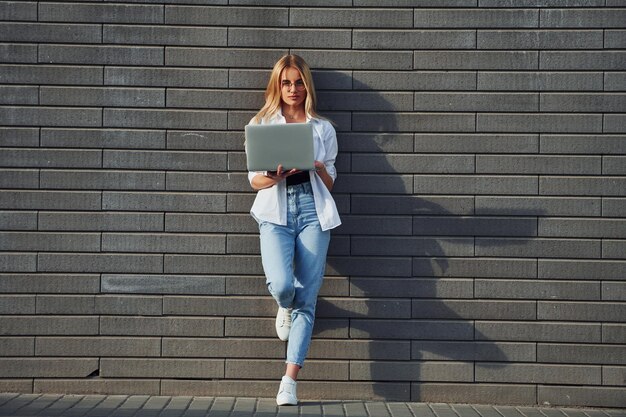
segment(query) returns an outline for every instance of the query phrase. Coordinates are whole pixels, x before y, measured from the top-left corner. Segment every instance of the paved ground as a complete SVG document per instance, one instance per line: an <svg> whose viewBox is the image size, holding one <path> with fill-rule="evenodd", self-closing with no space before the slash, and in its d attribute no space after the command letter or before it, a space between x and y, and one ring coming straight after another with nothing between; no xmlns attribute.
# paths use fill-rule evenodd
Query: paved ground
<svg viewBox="0 0 626 417"><path fill-rule="evenodd" d="M0 416L23 417L29 416L48 417L56 416L71 417L235 417L253 416L258 417L304 416L354 417L391 417L626 417L626 410L577 408L553 408L415 403L390 402L336 401L304 401L297 407L277 407L273 399L188 397L100 395L11 394L0 394Z"/></svg>

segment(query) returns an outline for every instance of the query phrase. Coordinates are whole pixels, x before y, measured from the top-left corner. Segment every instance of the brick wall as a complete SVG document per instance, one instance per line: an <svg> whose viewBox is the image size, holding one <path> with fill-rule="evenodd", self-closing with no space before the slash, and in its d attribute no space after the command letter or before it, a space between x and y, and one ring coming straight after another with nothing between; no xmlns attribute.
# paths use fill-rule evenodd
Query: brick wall
<svg viewBox="0 0 626 417"><path fill-rule="evenodd" d="M262 93L272 64L288 50L303 56L315 70L322 112L337 123L340 151L335 196L345 224L334 233L314 340L298 391L303 399L383 398L389 400L613 406L626 406L626 50L626 3L622 0L389 0L215 0L112 1L0 1L0 391L187 395L274 396L286 348L274 335L275 305L264 288L256 225L247 213L254 197L246 181L242 127L262 104Z"/></svg>

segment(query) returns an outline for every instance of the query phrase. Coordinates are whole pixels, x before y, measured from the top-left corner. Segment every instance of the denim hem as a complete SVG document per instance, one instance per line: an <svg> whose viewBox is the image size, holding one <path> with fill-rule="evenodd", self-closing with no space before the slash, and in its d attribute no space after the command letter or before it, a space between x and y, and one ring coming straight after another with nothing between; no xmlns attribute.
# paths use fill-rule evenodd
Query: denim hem
<svg viewBox="0 0 626 417"><path fill-rule="evenodd" d="M301 368L303 368L303 363L299 363L286 360L285 363L288 364L299 366Z"/></svg>

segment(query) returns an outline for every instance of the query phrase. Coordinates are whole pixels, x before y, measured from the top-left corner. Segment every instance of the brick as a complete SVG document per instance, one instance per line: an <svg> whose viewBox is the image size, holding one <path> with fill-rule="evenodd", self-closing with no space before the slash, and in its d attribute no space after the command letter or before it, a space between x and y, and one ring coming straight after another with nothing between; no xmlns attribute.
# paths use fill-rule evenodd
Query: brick
<svg viewBox="0 0 626 417"><path fill-rule="evenodd" d="M0 169L0 187L6 189L10 189L39 188L39 170L33 169L34 170L26 169Z"/></svg>
<svg viewBox="0 0 626 417"><path fill-rule="evenodd" d="M605 8L601 9L564 9L560 10L544 9L540 11L540 26L552 28L558 27L595 28L600 28L623 27L623 22L626 18L626 14L624 10L618 9Z"/></svg>
<svg viewBox="0 0 626 417"><path fill-rule="evenodd" d="M626 52L620 51L542 51L539 60L539 69L544 70L622 70L626 61Z"/></svg>
<svg viewBox="0 0 626 417"><path fill-rule="evenodd" d="M36 87L25 86L27 87L17 86L0 86L0 104L29 105L35 105L39 104L38 99L39 89Z"/></svg>
<svg viewBox="0 0 626 417"><path fill-rule="evenodd" d="M180 359L124 359L118 358L114 359L102 358L100 368L101 376L105 378L188 378L224 378L224 360L217 360L193 359L194 360Z"/></svg>
<svg viewBox="0 0 626 417"><path fill-rule="evenodd" d="M410 343L406 341L344 340L313 340L310 346L310 350L307 357L313 359L329 359L370 360L374 359L389 360L406 360L410 359Z"/></svg>
<svg viewBox="0 0 626 417"><path fill-rule="evenodd" d="M353 71L353 88L359 90L374 90L379 91L383 90L408 91L431 90L476 90L476 72L418 71Z"/></svg>
<svg viewBox="0 0 626 417"><path fill-rule="evenodd" d="M98 378L94 379L35 379L33 391L41 393L44 392L52 392L72 394L96 394L119 395L159 395L160 391L160 380L156 379L103 379ZM112 408L118 408L117 405Z"/></svg>
<svg viewBox="0 0 626 417"><path fill-rule="evenodd" d="M626 132L625 123L626 119L623 114L608 114L604 116L604 131L610 133L622 133Z"/></svg>
<svg viewBox="0 0 626 417"><path fill-rule="evenodd" d="M350 295L358 297L401 297L424 298L473 298L473 281L466 279L432 279L420 278L414 279L402 278L398 279L388 278L369 278L353 277L350 282Z"/></svg>
<svg viewBox="0 0 626 417"><path fill-rule="evenodd" d="M602 282L602 300L626 301L626 283L618 282Z"/></svg>
<svg viewBox="0 0 626 417"><path fill-rule="evenodd" d="M602 385L615 385L619 386L624 384L624 381L626 377L626 367L610 367L602 366Z"/></svg>
<svg viewBox="0 0 626 417"><path fill-rule="evenodd" d="M14 230L37 230L37 212L27 212L5 211L0 211L0 229L7 231Z"/></svg>
<svg viewBox="0 0 626 417"><path fill-rule="evenodd" d="M0 146L16 146L35 147L39 146L39 128L8 128L4 127L0 129Z"/></svg>
<svg viewBox="0 0 626 417"><path fill-rule="evenodd" d="M235 236L229 235L226 240L226 254L260 254L260 244L258 235L251 235L247 236L239 235ZM343 253L336 253L338 250L329 248L329 254L349 254L349 248Z"/></svg>
<svg viewBox="0 0 626 417"><path fill-rule="evenodd" d="M37 20L37 2L27 2L7 1L3 1L0 5L0 19L3 20L33 21Z"/></svg>
<svg viewBox="0 0 626 417"><path fill-rule="evenodd" d="M579 94L573 93L541 93L540 110L548 112L552 111L567 112L620 112L626 105L626 95L617 93L603 93L599 94L593 93L583 93Z"/></svg>
<svg viewBox="0 0 626 417"><path fill-rule="evenodd" d="M603 49L603 32L599 30L580 31L574 30L525 30L521 31L517 30L513 31L507 30L479 30L477 33L477 49L504 49L513 50L520 49L524 50L535 49L539 49L543 50L550 49L562 50L573 49Z"/></svg>
<svg viewBox="0 0 626 417"><path fill-rule="evenodd" d="M130 338L116 337L99 337L37 337L34 345L35 347L35 356L76 356L80 357L89 356L102 356L113 357L136 356L160 356L161 352L161 342L159 338L152 338L134 337Z"/></svg>
<svg viewBox="0 0 626 417"><path fill-rule="evenodd" d="M0 61L5 64L12 63L36 63L38 62L37 58L38 46L33 44L2 44L0 47Z"/></svg>
<svg viewBox="0 0 626 417"><path fill-rule="evenodd" d="M246 214L242 215L232 214L186 214L167 213L165 216L165 230L169 232L189 232L212 233L254 233L258 232L258 225L250 215Z"/></svg>
<svg viewBox="0 0 626 417"><path fill-rule="evenodd" d="M412 361L410 363L402 362L392 362L388 361L380 362L369 362L351 361L350 366L350 380L364 380L369 381L373 380L386 381L429 381L472 382L474 379L474 372L472 363L444 362Z"/></svg>
<svg viewBox="0 0 626 417"><path fill-rule="evenodd" d="M464 31L460 30L450 31L444 31L430 30L426 31L416 30L354 30L352 38L352 47L355 49L407 49L414 50L418 44L420 49L476 49L476 40L475 31Z"/></svg>
<svg viewBox="0 0 626 417"><path fill-rule="evenodd" d="M0 79L3 83L14 84L46 84L50 85L59 84L88 85L102 85L102 73L103 71L101 67L89 67L34 65L0 65Z"/></svg>
<svg viewBox="0 0 626 417"><path fill-rule="evenodd" d="M474 199L469 197L462 197L458 196L448 197L429 196L427 197L408 196L362 195L353 194L351 200L351 213L358 214L378 214L393 215L414 214L421 213L435 215L468 215L473 214Z"/></svg>
<svg viewBox="0 0 626 417"><path fill-rule="evenodd" d="M191 152L181 151L117 151L111 150L103 152L103 166L106 168L162 169L167 170L201 170L209 168L213 171L223 171L227 169L226 153L208 152L201 152L195 151Z"/></svg>
<svg viewBox="0 0 626 417"><path fill-rule="evenodd" d="M162 297L152 296L143 296L123 295L119 296L113 295L104 295L95 298L95 314L122 315L136 315L146 316L163 314L163 302Z"/></svg>
<svg viewBox="0 0 626 417"><path fill-rule="evenodd" d="M141 26L115 25L104 25L102 32L103 42L111 44L126 44L159 45L220 46L226 46L227 42L227 28L203 27Z"/></svg>
<svg viewBox="0 0 626 417"><path fill-rule="evenodd" d="M276 303L271 297L267 296L262 298L254 297L208 297L176 296L167 296L163 298L163 308L164 314L171 315L180 315L191 316L195 315L206 316L223 316L230 315L240 317L250 316L255 317L270 317L275 316L276 308Z"/></svg>
<svg viewBox="0 0 626 417"><path fill-rule="evenodd" d="M610 303L605 301L593 303L589 302L582 303L578 302L550 302L544 301L537 304L537 315L540 320L590 322L624 322L626 315L626 304L620 303Z"/></svg>
<svg viewBox="0 0 626 417"><path fill-rule="evenodd" d="M413 69L469 70L532 70L537 69L537 63L539 58L538 52L528 51L421 51L416 51L414 54Z"/></svg>
<svg viewBox="0 0 626 417"><path fill-rule="evenodd" d="M489 361L512 362L520 361L525 362L536 362L535 343L482 342L476 341L463 342L449 341L444 342L440 341L411 341L411 358L415 360L447 360L470 361Z"/></svg>
<svg viewBox="0 0 626 417"><path fill-rule="evenodd" d="M0 253L0 272L34 272L37 267L37 254L17 253Z"/></svg>
<svg viewBox="0 0 626 417"><path fill-rule="evenodd" d="M414 193L425 194L453 194L462 195L467 194L471 195L482 194L492 195L496 194L511 194L512 190L519 195L530 195L537 194L538 184L538 178L530 176L506 176L464 175L460 176L448 175L444 176L436 175L420 175L414 177Z"/></svg>
<svg viewBox="0 0 626 417"><path fill-rule="evenodd" d="M411 27L413 23L413 17L410 9L377 9L349 8L343 9L335 8L331 9L297 8L290 9L289 22L289 26L324 27L346 27L350 28L361 27Z"/></svg>
<svg viewBox="0 0 626 417"><path fill-rule="evenodd" d="M601 196L622 196L625 182L623 177L540 177L540 194L549 195L562 195Z"/></svg>
<svg viewBox="0 0 626 417"><path fill-rule="evenodd" d="M0 250L11 251L49 251L72 252L96 252L100 250L100 235L95 233L90 234L82 233L50 233L28 232L0 232Z"/></svg>
<svg viewBox="0 0 626 417"><path fill-rule="evenodd" d="M622 91L626 90L626 72L608 72L604 74L604 91Z"/></svg>
<svg viewBox="0 0 626 417"><path fill-rule="evenodd" d="M140 148L144 149L148 148L165 148L165 132L156 130L108 129L83 129L43 128L41 132L41 145L46 147L93 148Z"/></svg>
<svg viewBox="0 0 626 417"><path fill-rule="evenodd" d="M40 211L38 218L38 230L98 231L121 231L132 232L163 231L163 218L162 214L154 213L125 213L103 212L91 213L79 212L48 212Z"/></svg>
<svg viewBox="0 0 626 417"><path fill-rule="evenodd" d="M601 336L600 324L574 323L552 322L490 322L476 321L475 328L479 340L523 341L526 342L534 341L539 342L585 342L589 343L600 342Z"/></svg>
<svg viewBox="0 0 626 417"><path fill-rule="evenodd" d="M358 339L418 339L461 340L469 340L473 339L473 327L470 322L456 320L438 321L416 320L382 320L352 319L350 323L350 337Z"/></svg>
<svg viewBox="0 0 626 417"><path fill-rule="evenodd" d="M228 81L228 70L224 69L192 68L140 68L118 67L106 67L104 71L104 85L132 85L158 87L193 87L204 88L219 87L227 87Z"/></svg>
<svg viewBox="0 0 626 417"><path fill-rule="evenodd" d="M55 126L95 127L102 125L102 115L100 109L60 107L25 107L13 106L0 108L0 123L13 126L26 125Z"/></svg>
<svg viewBox="0 0 626 417"><path fill-rule="evenodd" d="M66 358L64 359L56 358L52 360L46 358L38 359L40 358L8 359L0 358L0 368L4 377L86 377L98 368L98 360L87 358Z"/></svg>
<svg viewBox="0 0 626 417"><path fill-rule="evenodd" d="M625 217L622 213L626 213L626 206L622 203L624 203L624 199L612 198L603 198L602 215L608 217Z"/></svg>
<svg viewBox="0 0 626 417"><path fill-rule="evenodd" d="M504 238L500 239L482 238L476 240L476 256L501 257L509 257L514 256L518 257L543 258L549 257L558 258L601 258L601 242L597 240L593 241L587 240L549 239L530 239Z"/></svg>
<svg viewBox="0 0 626 417"><path fill-rule="evenodd" d="M341 92L323 92L318 95L320 110L342 110L365 111L409 111L413 110L413 93L390 93L380 92L376 93L366 92Z"/></svg>
<svg viewBox="0 0 626 417"><path fill-rule="evenodd" d="M622 344L626 343L626 327L623 323L613 324L608 324L602 323L602 330L603 331L602 338L602 343L611 343Z"/></svg>
<svg viewBox="0 0 626 417"><path fill-rule="evenodd" d="M352 234L350 255L397 256L472 256L474 253L474 244L473 239L454 238L440 239L434 238L386 236L382 237L363 236L356 236ZM424 232L427 236L432 233Z"/></svg>
<svg viewBox="0 0 626 417"><path fill-rule="evenodd" d="M353 131L375 131L398 132L428 132L432 131L443 132L462 132L475 131L475 115L467 113L394 113L393 115L385 113L373 113L363 112L353 114Z"/></svg>
<svg viewBox="0 0 626 417"><path fill-rule="evenodd" d="M480 363L476 368L476 382L502 382L511 383L568 384L574 384L597 385L601 384L601 368L597 366L580 366L537 364L514 364Z"/></svg>
<svg viewBox="0 0 626 417"><path fill-rule="evenodd" d="M346 257L328 257L326 274L331 275L387 276L390 277L407 277L411 275L411 260L407 257L357 257L352 258Z"/></svg>
<svg viewBox="0 0 626 417"><path fill-rule="evenodd" d="M174 357L229 358L271 358L280 359L285 357L285 345L279 340L273 339L269 340L261 339L256 339L251 344L249 339L241 338L216 339L196 338L163 338L163 356Z"/></svg>
<svg viewBox="0 0 626 417"><path fill-rule="evenodd" d="M5 42L31 42L36 43L43 42L70 43L102 43L102 37L100 25L59 24L5 22L0 24L0 35Z"/></svg>
<svg viewBox="0 0 626 417"><path fill-rule="evenodd" d="M438 217L426 216L415 216L413 219L413 228L414 234L444 236L537 236L537 231L536 220L531 218L517 218L509 217L505 218L495 217L458 217L450 218L447 216Z"/></svg>
<svg viewBox="0 0 626 417"><path fill-rule="evenodd" d="M122 106L145 107L163 107L165 104L165 89L150 89L130 88L96 87L92 88L80 87L40 87L40 101L42 105L62 105L95 106L108 106L115 107Z"/></svg>
<svg viewBox="0 0 626 417"><path fill-rule="evenodd" d="M413 134L389 134L383 133L379 134L357 133L352 133L348 134L340 134L337 141L341 144L341 152L371 152L375 153L380 152L411 152L413 149Z"/></svg>
<svg viewBox="0 0 626 417"><path fill-rule="evenodd" d="M263 106L264 101L261 93L254 91L213 90L177 89L168 89L167 106L181 108L201 108L224 109L257 109Z"/></svg>
<svg viewBox="0 0 626 417"><path fill-rule="evenodd" d="M519 278L537 278L537 261L530 259L464 258L414 258L413 265L413 275L424 277L463 277L472 276L478 278L482 277Z"/></svg>
<svg viewBox="0 0 626 417"><path fill-rule="evenodd" d="M242 132L209 132L203 131L199 132L179 131L167 131L167 145L168 149L186 149L220 151L235 150L244 151L244 137Z"/></svg>
<svg viewBox="0 0 626 417"><path fill-rule="evenodd" d="M222 129L226 127L226 113L221 111L191 110L176 110L172 109L168 110L154 109L104 109L103 120L104 125L108 127L154 128L173 129L187 128L192 129Z"/></svg>
<svg viewBox="0 0 626 417"><path fill-rule="evenodd" d="M574 115L568 114L531 114L496 114L478 113L476 121L476 128L478 131L493 132L518 132L563 133L570 132L583 133L602 132L602 120L600 115L592 114L578 114Z"/></svg>
<svg viewBox="0 0 626 417"><path fill-rule="evenodd" d="M467 9L429 9L423 10L416 7L415 12L414 27L435 28L441 27L454 28L464 27L471 28L494 27L510 27L514 28L533 27L537 27L539 22L539 14L536 10L528 9L511 10Z"/></svg>
<svg viewBox="0 0 626 417"><path fill-rule="evenodd" d="M563 406L575 405L582 406L615 407L622 407L626 406L626 400L624 400L624 388L594 387L558 386L547 386L539 385L537 388L537 395L539 403L546 403Z"/></svg>
<svg viewBox="0 0 626 417"><path fill-rule="evenodd" d="M343 50L302 50L298 49L291 52L303 57L310 66L316 68L324 68L344 70L409 70L413 69L412 61L413 52L409 51L365 51Z"/></svg>
<svg viewBox="0 0 626 417"><path fill-rule="evenodd" d="M536 305L534 301L512 301L458 300L415 300L412 304L412 317L420 319L492 319L531 320L536 318Z"/></svg>
<svg viewBox="0 0 626 417"><path fill-rule="evenodd" d="M414 109L420 111L513 111L535 111L538 107L539 97L537 94L525 93L415 93L415 102Z"/></svg>
<svg viewBox="0 0 626 417"><path fill-rule="evenodd" d="M63 64L117 65L151 65L153 66L162 65L164 61L164 52L162 47L120 46L68 45L40 44L38 52L38 63Z"/></svg>
<svg viewBox="0 0 626 417"><path fill-rule="evenodd" d="M131 171L97 171L75 170L47 170L40 173L41 188L62 189L69 189L118 190L130 190L134 189L143 190L163 190L165 185L165 173L161 172Z"/></svg>
<svg viewBox="0 0 626 417"><path fill-rule="evenodd" d="M99 275L88 275L36 274L2 274L0 277L0 290L4 293L94 293L99 292Z"/></svg>
<svg viewBox="0 0 626 417"><path fill-rule="evenodd" d="M618 261L611 261L589 260L585 261L563 260L539 260L539 268L538 270L539 278L582 280L622 280L626 266L626 262Z"/></svg>
<svg viewBox="0 0 626 417"><path fill-rule="evenodd" d="M601 215L601 199L597 198L588 198L582 197L578 198L558 197L511 197L503 196L499 197L477 196L475 202L475 206L476 214L485 215L519 215L566 216L597 216Z"/></svg>
<svg viewBox="0 0 626 417"><path fill-rule="evenodd" d="M222 337L224 334L224 318L188 317L135 317L113 316L102 316L100 319L100 335L140 336L183 336L206 337Z"/></svg>
<svg viewBox="0 0 626 417"><path fill-rule="evenodd" d="M622 154L626 153L626 136L620 135L541 135L540 144L541 153L571 153L592 155L593 154Z"/></svg>
<svg viewBox="0 0 626 417"><path fill-rule="evenodd" d="M266 49L213 48L195 48L173 47L166 47L165 52L165 66L172 66L195 67L209 67L228 68L233 67L256 68L271 68L274 64L286 51Z"/></svg>
<svg viewBox="0 0 626 417"><path fill-rule="evenodd" d="M626 222L621 219L604 219L560 218L543 218L539 220L539 227L540 235L547 236L562 236L596 238L618 238L623 237L626 232Z"/></svg>
<svg viewBox="0 0 626 417"><path fill-rule="evenodd" d="M155 273L162 272L163 264L162 256L158 255L139 255L109 254L41 253L38 258L38 270L48 272L134 272Z"/></svg>
<svg viewBox="0 0 626 417"><path fill-rule="evenodd" d="M515 0L480 0L480 6L483 7L593 7L604 6L603 0L521 0L523 1Z"/></svg>
<svg viewBox="0 0 626 417"><path fill-rule="evenodd" d="M65 22L70 15L72 22L121 23L134 23L138 24L155 23L163 23L163 8L157 5L132 5L110 4L81 4L53 3L40 4L38 17L40 21L54 21Z"/></svg>
<svg viewBox="0 0 626 417"><path fill-rule="evenodd" d="M102 292L109 293L121 293L126 294L130 293L151 294L171 294L216 295L225 293L225 281L224 277L214 276L199 276L169 275L124 275L102 274Z"/></svg>
<svg viewBox="0 0 626 417"><path fill-rule="evenodd" d="M226 378L231 379L235 379L243 375L250 379L271 379L279 375L285 366L284 360L256 360L236 359L234 360L226 360L225 371ZM349 378L349 365L347 361L340 362L336 361L307 360L306 366L298 376L298 381L319 380L347 381Z"/></svg>
<svg viewBox="0 0 626 417"><path fill-rule="evenodd" d="M262 274L260 257L256 256L232 256L226 257L218 255L165 255L165 273L177 273L202 274L209 271L213 274Z"/></svg>
<svg viewBox="0 0 626 417"><path fill-rule="evenodd" d="M588 364L621 365L625 364L624 357L626 350L623 346L615 345L585 344L545 344L541 343L537 345L537 360L542 362L561 363Z"/></svg>
<svg viewBox="0 0 626 417"><path fill-rule="evenodd" d="M602 258L609 258L626 259L626 242L622 240L603 240L602 245Z"/></svg>
<svg viewBox="0 0 626 417"><path fill-rule="evenodd" d="M35 353L35 337L0 337L0 356L4 357L19 356L33 356Z"/></svg>
<svg viewBox="0 0 626 417"><path fill-rule="evenodd" d="M236 47L265 47L290 48L294 47L303 48L340 48L351 49L351 32L347 30L300 29L249 28L228 28L228 45Z"/></svg>
<svg viewBox="0 0 626 417"><path fill-rule="evenodd" d="M288 8L251 7L182 6L173 5L171 6L165 6L165 23L170 24L207 26L288 26Z"/></svg>
<svg viewBox="0 0 626 417"><path fill-rule="evenodd" d="M103 195L103 209L110 210L133 211L163 211L186 212L200 211L205 212L225 212L226 196L223 194L206 194L196 193L192 194L180 193L157 193L105 192Z"/></svg>
<svg viewBox="0 0 626 417"><path fill-rule="evenodd" d="M352 172L375 173L466 173L474 173L474 157L462 155L415 155L393 154L356 154L352 156Z"/></svg>
<svg viewBox="0 0 626 417"><path fill-rule="evenodd" d="M600 293L600 283L587 281L575 281L523 280L476 279L474 286L475 298L518 299L561 300L598 300L601 298Z"/></svg>
<svg viewBox="0 0 626 417"><path fill-rule="evenodd" d="M626 158L617 156L613 157L609 156L604 156L602 162L602 168L603 174L610 175L626 175Z"/></svg>
<svg viewBox="0 0 626 417"><path fill-rule="evenodd" d="M0 295L0 314L8 314L16 315L27 314L35 314L35 297L27 295Z"/></svg>
<svg viewBox="0 0 626 417"><path fill-rule="evenodd" d="M0 318L2 326L2 335L30 336L47 335L94 335L98 334L98 317L86 316L73 316L69 317L63 316L4 316Z"/></svg>
<svg viewBox="0 0 626 417"><path fill-rule="evenodd" d="M387 299L367 299L349 300L342 298L335 298L325 297L318 300L316 313L317 317L342 318L361 318L365 317L374 318L411 318L411 305L409 300Z"/></svg>
<svg viewBox="0 0 626 417"><path fill-rule="evenodd" d="M62 315L68 314L83 315L91 315L95 313L94 304L94 297L85 295L73 295L69 296L63 295L39 295L37 298L37 314Z"/></svg>
<svg viewBox="0 0 626 417"><path fill-rule="evenodd" d="M586 91L603 90L603 77L601 72L539 72L535 71L519 72L494 72L479 72L477 78L477 86L479 90L530 91Z"/></svg>
<svg viewBox="0 0 626 417"><path fill-rule="evenodd" d="M0 158L0 163L6 166L18 166L43 168L50 167L56 167L75 168L80 167L99 168L101 165L102 152L98 150L66 150L44 149L3 149Z"/></svg>

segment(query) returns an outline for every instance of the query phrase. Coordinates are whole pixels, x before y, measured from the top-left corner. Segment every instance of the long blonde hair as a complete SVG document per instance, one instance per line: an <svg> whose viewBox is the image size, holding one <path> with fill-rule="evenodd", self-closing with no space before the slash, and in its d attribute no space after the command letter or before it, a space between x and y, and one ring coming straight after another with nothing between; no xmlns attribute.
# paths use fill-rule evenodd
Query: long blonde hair
<svg viewBox="0 0 626 417"><path fill-rule="evenodd" d="M305 101L305 111L307 115L313 118L319 118L323 119L316 111L316 105L317 101L316 97L314 84L310 68L303 58L297 55L291 54L284 56L277 61L273 68L265 93L265 104L255 116L254 119L255 123L261 123L262 120L270 118L280 111L281 107L281 75L284 69L289 67L297 69L300 72L307 94Z"/></svg>

